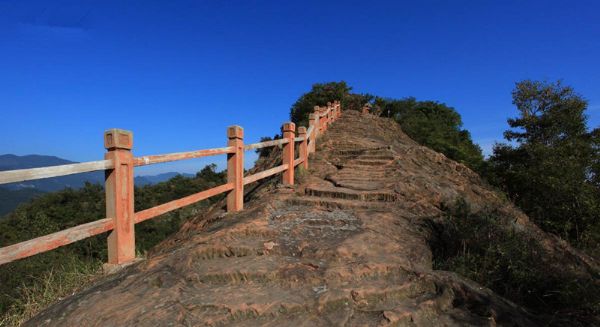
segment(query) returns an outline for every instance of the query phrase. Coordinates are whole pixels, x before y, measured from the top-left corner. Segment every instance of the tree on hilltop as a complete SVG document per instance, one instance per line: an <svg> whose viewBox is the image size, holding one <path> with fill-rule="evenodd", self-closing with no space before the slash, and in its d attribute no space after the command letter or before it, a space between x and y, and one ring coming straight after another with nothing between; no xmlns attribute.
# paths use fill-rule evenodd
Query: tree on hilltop
<svg viewBox="0 0 600 327"><path fill-rule="evenodd" d="M555 233L579 245L594 246L599 240L598 230L600 214L600 191L598 179L599 165L599 129L588 133L587 120L585 114L588 104L572 87L563 85L560 81L555 83L526 80L517 83L512 95L514 104L520 113L517 117L508 119L509 129L504 134L506 140L513 143L497 144L494 148L494 153L490 160L490 181L504 189L515 202L539 225L545 230Z"/></svg>

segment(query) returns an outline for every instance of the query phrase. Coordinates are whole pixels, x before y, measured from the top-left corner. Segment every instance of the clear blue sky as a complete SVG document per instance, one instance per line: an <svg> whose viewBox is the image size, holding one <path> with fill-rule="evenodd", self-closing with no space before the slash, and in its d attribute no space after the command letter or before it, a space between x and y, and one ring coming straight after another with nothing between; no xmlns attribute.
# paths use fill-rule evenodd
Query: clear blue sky
<svg viewBox="0 0 600 327"><path fill-rule="evenodd" d="M495 140L501 140L507 117L515 115L510 95L515 82L524 79L562 79L590 101L589 115L593 127L600 123L600 1L343 1L336 2L312 1L39 1L0 0L0 98L1 122L0 153L53 155L77 161L97 160L103 157L102 134L105 129L116 127L135 131L135 155L144 155L224 146L226 126L236 124L245 128L247 142L257 141L260 136L273 135L288 118L290 105L315 82L346 80L356 91L391 97L415 96L419 99L438 100L456 108L463 117L464 124L487 154ZM152 173L175 170L193 172L209 160L149 167L141 173ZM214 158L222 167L223 158Z"/></svg>

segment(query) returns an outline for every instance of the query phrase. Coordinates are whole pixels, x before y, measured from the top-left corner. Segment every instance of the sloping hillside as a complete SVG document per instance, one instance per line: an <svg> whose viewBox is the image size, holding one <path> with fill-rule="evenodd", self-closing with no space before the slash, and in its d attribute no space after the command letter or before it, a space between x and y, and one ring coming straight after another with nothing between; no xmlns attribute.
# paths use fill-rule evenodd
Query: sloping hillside
<svg viewBox="0 0 600 327"><path fill-rule="evenodd" d="M575 251L565 243L540 231L527 217L483 183L477 175L467 168L417 144L403 134L397 124L389 120L345 111L344 116L321 138L308 175L300 174L300 184L292 188L278 185L272 180L249 191L246 209L238 214L225 214L219 206L190 222L180 232L158 246L149 258L116 274L104 278L91 287L52 306L28 322L29 326L204 325L274 326L289 325L318 326L343 325L479 325L536 325L545 323L547 318L529 312L483 287L452 273L433 270L431 243L435 235L427 226L430 221L444 219L444 209L461 198L475 211L493 209L501 215L507 228L513 228L539 240L549 269L560 268L583 280L595 280L600 269L592 259Z"/></svg>

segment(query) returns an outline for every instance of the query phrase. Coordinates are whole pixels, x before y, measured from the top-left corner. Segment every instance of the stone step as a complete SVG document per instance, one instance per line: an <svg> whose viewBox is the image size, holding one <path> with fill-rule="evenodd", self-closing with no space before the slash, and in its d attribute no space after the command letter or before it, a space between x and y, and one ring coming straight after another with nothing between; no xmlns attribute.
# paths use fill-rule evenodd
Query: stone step
<svg viewBox="0 0 600 327"><path fill-rule="evenodd" d="M360 180L362 181L352 180L339 180L334 182L336 186L355 190L366 191L375 191L380 190L385 187L385 183L369 180L371 181Z"/></svg>
<svg viewBox="0 0 600 327"><path fill-rule="evenodd" d="M385 166L389 165L394 162L391 160L379 160L365 159L359 158L352 160L349 164L349 165L353 165L372 166Z"/></svg>
<svg viewBox="0 0 600 327"><path fill-rule="evenodd" d="M335 174L334 176L341 179L346 179L369 180L376 179L380 180L389 179L390 172L384 171L378 171L380 172L372 171L361 171L350 169L343 169Z"/></svg>
<svg viewBox="0 0 600 327"><path fill-rule="evenodd" d="M331 154L335 156L347 156L372 155L380 154L383 155L389 155L389 150L387 147L381 148L363 148L363 149L352 147L344 148L339 146L334 150L331 151Z"/></svg>
<svg viewBox="0 0 600 327"><path fill-rule="evenodd" d="M208 263L200 261L193 261L193 275L192 280L197 283L219 285L232 285L248 283L263 284L272 283L289 288L305 287L320 281L320 277L312 266L304 263L310 263L310 260L306 259L301 262L299 258L287 255L278 255L281 251L280 246L277 242L270 241L264 243L271 247L265 255L253 257L233 257L216 259ZM291 276L285 274L282 268L291 267L303 274ZM293 277L292 281L289 277Z"/></svg>
<svg viewBox="0 0 600 327"><path fill-rule="evenodd" d="M368 154L362 154L364 155L360 155L357 159L366 160L386 160L391 161L395 160L395 157L393 155L389 154L384 154L378 155L372 154L374 155Z"/></svg>
<svg viewBox="0 0 600 327"><path fill-rule="evenodd" d="M261 325L268 321L272 321L278 318L288 317L290 313L306 311L306 299L313 297L316 293L310 285L300 288L291 289L271 283L266 284L250 282L241 284L225 285L215 285L211 283L204 284L200 283L194 287L195 294L186 294L187 303L193 303L193 314L187 314L185 322L195 326L251 326ZM155 299L155 307L144 308L143 312L149 312L158 311L158 307L169 307L161 310L178 311L168 306L178 302L168 295L165 299ZM169 319L163 318L158 325L166 325L168 320L175 321L181 317L181 313ZM148 317L148 321L153 321ZM147 321L143 319L139 321Z"/></svg>
<svg viewBox="0 0 600 327"><path fill-rule="evenodd" d="M334 198L372 202L395 202L398 196L392 192L359 191L345 188L310 186L305 189L305 193L310 196Z"/></svg>
<svg viewBox="0 0 600 327"><path fill-rule="evenodd" d="M254 257L264 255L264 250L262 246L263 241L257 240L250 242L247 240L236 240L228 239L226 244L223 242L213 242L209 244L207 243L198 245L190 255L195 261L215 260L216 259L240 257Z"/></svg>
<svg viewBox="0 0 600 327"><path fill-rule="evenodd" d="M388 175L384 174L380 176L373 176L369 174L356 174L350 171L346 172L341 171L334 174L332 174L327 177L327 180L336 181L355 181L359 182L372 181L383 182L389 180Z"/></svg>
<svg viewBox="0 0 600 327"><path fill-rule="evenodd" d="M397 171L396 167L386 165L386 166L361 165L359 165L352 163L342 164L342 170L353 171L355 171L359 174L382 173L387 173Z"/></svg>
<svg viewBox="0 0 600 327"><path fill-rule="evenodd" d="M411 316L419 312L419 303L428 304L433 301L436 306L430 305L423 306L424 312L430 315L424 315L420 321L425 325L432 312L432 307L440 306L445 309L448 307L447 302L453 298L447 296L441 299L423 296L436 291L435 284L416 281L390 285L385 282L375 281L333 289L329 289L326 285L308 285L292 289L272 284L249 283L242 286L251 285L251 293L247 287L235 287L236 285L217 287L210 284L196 286L198 304L194 306L194 315L187 318L196 325L209 322L213 325L231 325L254 326L267 324L272 326L295 325L311 325L317 321L315 316L307 323L307 315L300 315L304 320L298 320L299 314L316 305L317 311L328 318L315 325L345 325L351 312L348 307L360 312L375 312L372 322L382 321L382 311L387 314L383 321L403 322L412 323Z"/></svg>
<svg viewBox="0 0 600 327"><path fill-rule="evenodd" d="M341 210L350 209L385 209L385 204L378 202L365 202L353 200L349 200L337 198L328 198L309 196L297 196L287 200L287 203L291 205L296 205L329 209L337 209Z"/></svg>

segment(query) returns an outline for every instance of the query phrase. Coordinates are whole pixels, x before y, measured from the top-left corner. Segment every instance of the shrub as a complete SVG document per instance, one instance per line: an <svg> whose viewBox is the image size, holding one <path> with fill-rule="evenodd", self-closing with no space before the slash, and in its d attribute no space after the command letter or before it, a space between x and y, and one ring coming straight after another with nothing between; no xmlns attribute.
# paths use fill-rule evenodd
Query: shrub
<svg viewBox="0 0 600 327"><path fill-rule="evenodd" d="M429 226L432 231L431 244L433 256L434 269L453 271L491 289L498 294L542 315L573 315L580 324L588 324L588 319L600 314L600 289L593 280L583 279L566 269L561 269L548 261L549 256L535 239L515 229L497 213L492 211L473 213L464 200L460 200L447 209L443 218L432 222Z"/></svg>

